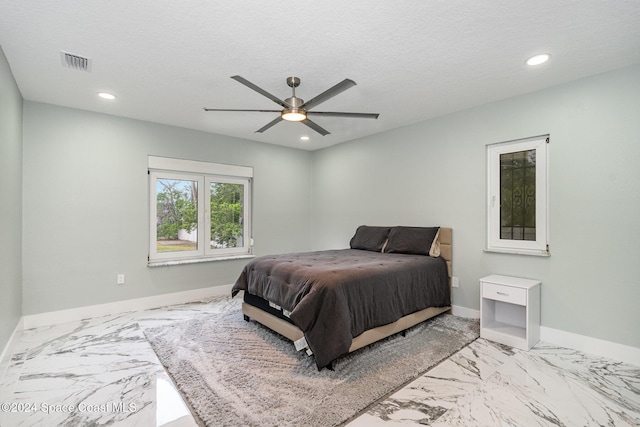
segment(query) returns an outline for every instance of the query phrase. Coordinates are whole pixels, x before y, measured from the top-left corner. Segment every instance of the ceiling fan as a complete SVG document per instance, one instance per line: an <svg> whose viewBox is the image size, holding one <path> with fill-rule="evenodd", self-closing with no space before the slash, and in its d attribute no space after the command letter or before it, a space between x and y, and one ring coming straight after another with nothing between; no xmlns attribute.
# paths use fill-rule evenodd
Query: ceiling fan
<svg viewBox="0 0 640 427"><path fill-rule="evenodd" d="M308 116L342 117L353 118L366 118L377 119L380 114L370 113L331 112L309 111L311 109L357 84L350 79L346 79L330 88L305 103L302 99L295 96L295 88L300 85L300 79L296 77L288 77L286 80L288 86L292 88L292 96L283 100L278 98L261 88L240 76L236 75L231 78L268 98L284 108L281 110L258 110L236 109L224 109L204 108L205 111L224 111L247 112L268 112L279 113L278 117L255 132L261 133L283 120L302 123L324 136L331 133L316 123L310 120Z"/></svg>

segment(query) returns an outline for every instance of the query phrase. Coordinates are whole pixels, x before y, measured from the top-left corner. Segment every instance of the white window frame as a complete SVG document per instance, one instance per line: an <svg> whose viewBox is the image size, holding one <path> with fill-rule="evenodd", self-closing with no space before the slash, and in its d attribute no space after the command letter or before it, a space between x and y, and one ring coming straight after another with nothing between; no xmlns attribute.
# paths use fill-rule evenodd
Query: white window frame
<svg viewBox="0 0 640 427"><path fill-rule="evenodd" d="M486 251L543 256L549 256L548 209L548 174L549 134L536 137L487 145L487 236ZM536 150L536 241L531 241L504 239L500 239L500 154L531 150Z"/></svg>
<svg viewBox="0 0 640 427"><path fill-rule="evenodd" d="M148 161L149 191L149 249L148 266L177 264L242 258L252 256L252 250L253 242L251 224L251 210L253 168L249 167L161 157L149 156ZM198 249L193 251L184 251L157 253L157 202L156 181L164 178L196 181L198 185ZM210 208L210 193L209 189L212 182L218 182L240 184L244 186L243 199L243 246L233 248L210 248L210 237L209 232L211 223Z"/></svg>

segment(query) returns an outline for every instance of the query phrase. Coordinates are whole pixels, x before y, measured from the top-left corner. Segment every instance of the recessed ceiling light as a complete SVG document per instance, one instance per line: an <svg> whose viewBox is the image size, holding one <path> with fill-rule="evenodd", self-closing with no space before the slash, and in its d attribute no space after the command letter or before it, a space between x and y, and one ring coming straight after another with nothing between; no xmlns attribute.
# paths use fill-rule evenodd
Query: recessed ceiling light
<svg viewBox="0 0 640 427"><path fill-rule="evenodd" d="M310 139L309 136L301 136L300 139L302 141L308 141Z"/></svg>
<svg viewBox="0 0 640 427"><path fill-rule="evenodd" d="M545 54L539 54L531 57L526 60L525 63L530 66L540 65L541 64L548 61L549 60L551 55L547 53L543 53Z"/></svg>
<svg viewBox="0 0 640 427"><path fill-rule="evenodd" d="M98 92L97 95L101 98L108 100L115 100L116 98L116 96L110 93L106 92Z"/></svg>

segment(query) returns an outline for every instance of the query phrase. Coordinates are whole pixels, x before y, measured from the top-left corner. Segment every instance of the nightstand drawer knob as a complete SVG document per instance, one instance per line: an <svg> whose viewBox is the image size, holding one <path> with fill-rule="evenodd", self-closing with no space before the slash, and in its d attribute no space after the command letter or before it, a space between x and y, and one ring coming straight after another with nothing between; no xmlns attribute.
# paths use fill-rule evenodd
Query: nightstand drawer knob
<svg viewBox="0 0 640 427"><path fill-rule="evenodd" d="M497 293L498 295L509 296L509 293L504 292L500 292L498 291Z"/></svg>

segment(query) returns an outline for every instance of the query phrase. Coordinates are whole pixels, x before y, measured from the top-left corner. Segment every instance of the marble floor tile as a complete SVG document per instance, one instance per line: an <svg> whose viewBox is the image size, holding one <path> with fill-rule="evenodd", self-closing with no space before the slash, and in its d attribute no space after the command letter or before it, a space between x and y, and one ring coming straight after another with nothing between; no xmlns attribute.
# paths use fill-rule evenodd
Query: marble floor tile
<svg viewBox="0 0 640 427"><path fill-rule="evenodd" d="M349 426L382 425L483 426L640 426L640 368L572 350L541 343L528 352L478 339L415 381L372 408L352 422Z"/></svg>
<svg viewBox="0 0 640 427"><path fill-rule="evenodd" d="M474 391L482 381L488 378L510 357L514 354L514 350L509 347L496 344L486 340L476 340L455 354L386 399L349 424L352 427L383 424L380 421L395 425L429 425L455 406L458 400Z"/></svg>
<svg viewBox="0 0 640 427"><path fill-rule="evenodd" d="M0 381L0 403L10 404L0 412L0 427L65 425L74 426L95 425L134 426L194 427L199 425L145 338L144 329L209 315L233 300L217 297L216 303L200 302L84 320L19 332L5 372ZM541 343L528 352L478 339L402 388L371 407L347 425L351 427L402 426L422 425L445 426L491 425L540 426L640 425L640 367L631 366L564 348Z"/></svg>
<svg viewBox="0 0 640 427"><path fill-rule="evenodd" d="M198 425L182 398L146 340L140 323L152 326L195 317L211 311L212 304L198 303L114 316L108 316L23 331L16 346L8 368L0 383L0 403L6 404L0 414L0 426L76 425L163 426L179 427Z"/></svg>

